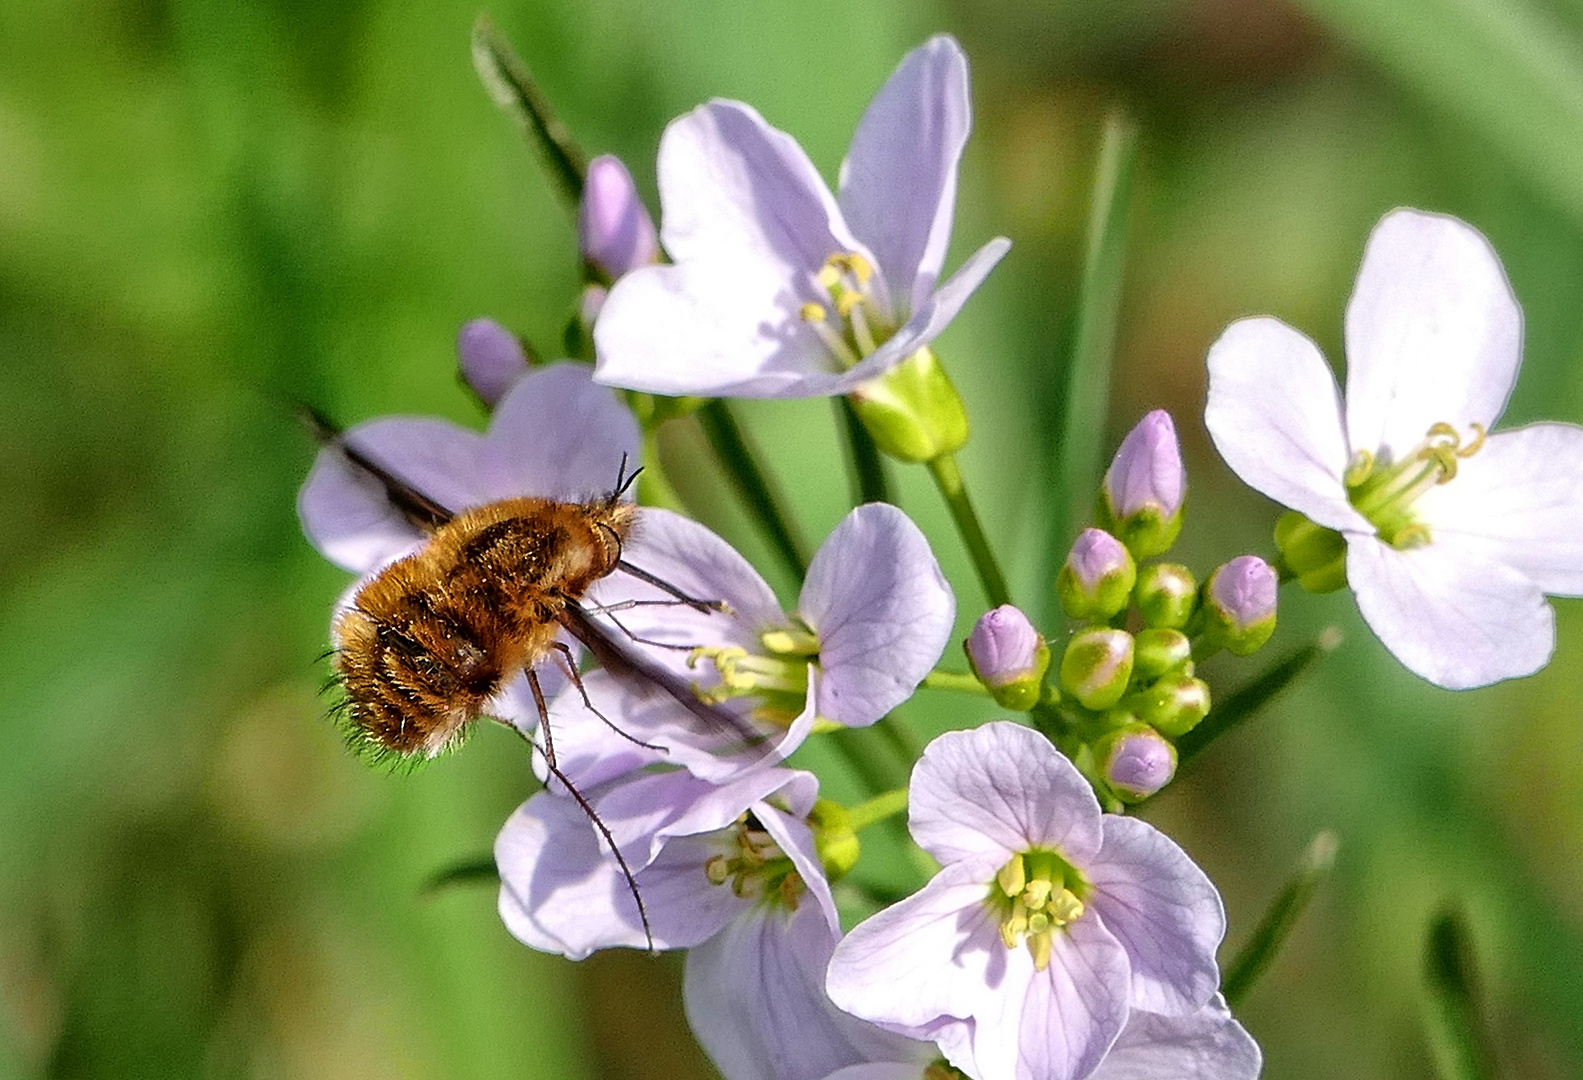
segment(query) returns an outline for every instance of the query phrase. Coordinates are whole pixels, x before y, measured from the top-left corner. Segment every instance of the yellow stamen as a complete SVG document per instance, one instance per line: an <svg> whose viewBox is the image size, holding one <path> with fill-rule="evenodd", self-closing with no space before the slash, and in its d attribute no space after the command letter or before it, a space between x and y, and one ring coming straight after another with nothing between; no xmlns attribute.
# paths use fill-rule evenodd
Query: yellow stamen
<svg viewBox="0 0 1583 1080"><path fill-rule="evenodd" d="M805 321L811 323L824 323L828 314L823 305L813 302L807 302L800 307L800 317Z"/></svg>

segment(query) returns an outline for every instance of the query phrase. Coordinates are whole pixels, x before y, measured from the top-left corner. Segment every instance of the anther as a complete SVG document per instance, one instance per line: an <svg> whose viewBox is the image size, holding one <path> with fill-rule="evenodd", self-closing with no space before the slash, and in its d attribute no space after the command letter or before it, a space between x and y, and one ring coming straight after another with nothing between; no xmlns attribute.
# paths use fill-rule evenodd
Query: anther
<svg viewBox="0 0 1583 1080"><path fill-rule="evenodd" d="M823 305L815 302L807 302L800 307L800 316L803 321L810 323L823 323L826 319L828 314Z"/></svg>

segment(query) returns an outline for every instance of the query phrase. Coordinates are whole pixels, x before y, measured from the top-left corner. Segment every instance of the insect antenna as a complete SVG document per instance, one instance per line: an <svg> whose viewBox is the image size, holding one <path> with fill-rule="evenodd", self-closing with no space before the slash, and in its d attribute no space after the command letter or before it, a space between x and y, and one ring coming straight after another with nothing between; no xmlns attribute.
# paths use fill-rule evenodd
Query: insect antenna
<svg viewBox="0 0 1583 1080"><path fill-rule="evenodd" d="M298 416L319 444L337 449L353 464L371 476L381 484L389 501L416 526L431 531L452 520L454 513L352 446L345 437L343 429L310 406L298 405Z"/></svg>
<svg viewBox="0 0 1583 1080"><path fill-rule="evenodd" d="M644 470L641 466L628 475L626 471L629 456L623 451L616 484L607 499L606 507L613 507L616 503L632 486Z"/></svg>

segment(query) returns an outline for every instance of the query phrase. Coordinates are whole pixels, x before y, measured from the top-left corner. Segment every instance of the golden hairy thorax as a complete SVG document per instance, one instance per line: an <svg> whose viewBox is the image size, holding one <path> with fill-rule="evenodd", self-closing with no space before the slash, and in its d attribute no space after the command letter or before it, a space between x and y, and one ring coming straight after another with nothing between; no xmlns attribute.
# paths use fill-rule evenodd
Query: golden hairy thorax
<svg viewBox="0 0 1583 1080"><path fill-rule="evenodd" d="M562 611L582 598L594 582L614 571L637 512L633 506L605 499L583 505L526 497L506 500L462 513L437 529L423 549L390 565L365 584L335 622L336 665L347 696L346 709L358 740L372 748L433 757L450 745L509 679L544 659L554 644Z"/></svg>

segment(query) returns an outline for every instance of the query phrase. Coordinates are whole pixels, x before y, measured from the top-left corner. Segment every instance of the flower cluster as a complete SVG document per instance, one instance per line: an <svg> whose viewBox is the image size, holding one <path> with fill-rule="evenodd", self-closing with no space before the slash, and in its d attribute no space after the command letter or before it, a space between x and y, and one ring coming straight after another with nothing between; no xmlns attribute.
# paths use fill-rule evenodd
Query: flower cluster
<svg viewBox="0 0 1583 1080"><path fill-rule="evenodd" d="M1209 656L1251 657L1272 640L1283 581L1322 591L1350 584L1366 622L1411 670L1452 688L1533 672L1552 651L1553 617L1543 593L1583 593L1583 432L1557 423L1492 433L1517 370L1522 318L1498 262L1481 235L1449 218L1397 210L1374 231L1348 314L1346 412L1317 348L1273 318L1236 322L1210 350L1207 426L1224 459L1254 488L1287 505L1270 559L1243 553L1201 573L1167 560L1186 522L1187 477L1172 417L1151 411L1128 433L1096 488L1096 515L1049 581L1068 623L1044 633L1010 598L953 456L968 440L967 416L933 344L1010 246L992 239L942 282L970 113L968 63L954 40L937 36L907 55L864 113L833 192L795 141L742 102L711 101L670 124L659 147L660 226L656 228L624 164L607 156L588 163L577 219L585 283L568 338L595 363L541 363L522 339L487 318L463 326L457 345L462 376L493 415L484 434L434 419L384 418L330 437L299 497L303 530L325 556L361 576L337 607L357 611L402 584L376 624L396 660L377 670L394 703L454 686L461 723L492 716L525 736L540 786L504 824L495 846L501 920L520 942L576 960L610 947L686 951L684 999L691 1028L727 1080L1147 1080L1253 1080L1262 1056L1223 998L1217 955L1227 925L1218 891L1180 845L1127 811L1168 786L1182 757L1213 738ZM958 603L921 528L885 500L856 505L805 564L771 485L739 432L720 455L801 577L789 606L733 545L686 513L650 452L641 509L621 502L658 427L730 397L845 396L852 453L929 465L990 599L963 643L969 672L942 669ZM801 748L832 733L876 726L908 772L886 788L882 763L857 757L871 797L846 805L826 797ZM867 828L905 809L916 863L932 869L904 896L882 896L860 870ZM899 709L921 688L970 693L999 711L972 715L918 752ZM476 602L511 641L498 648L434 618L441 603Z"/></svg>

